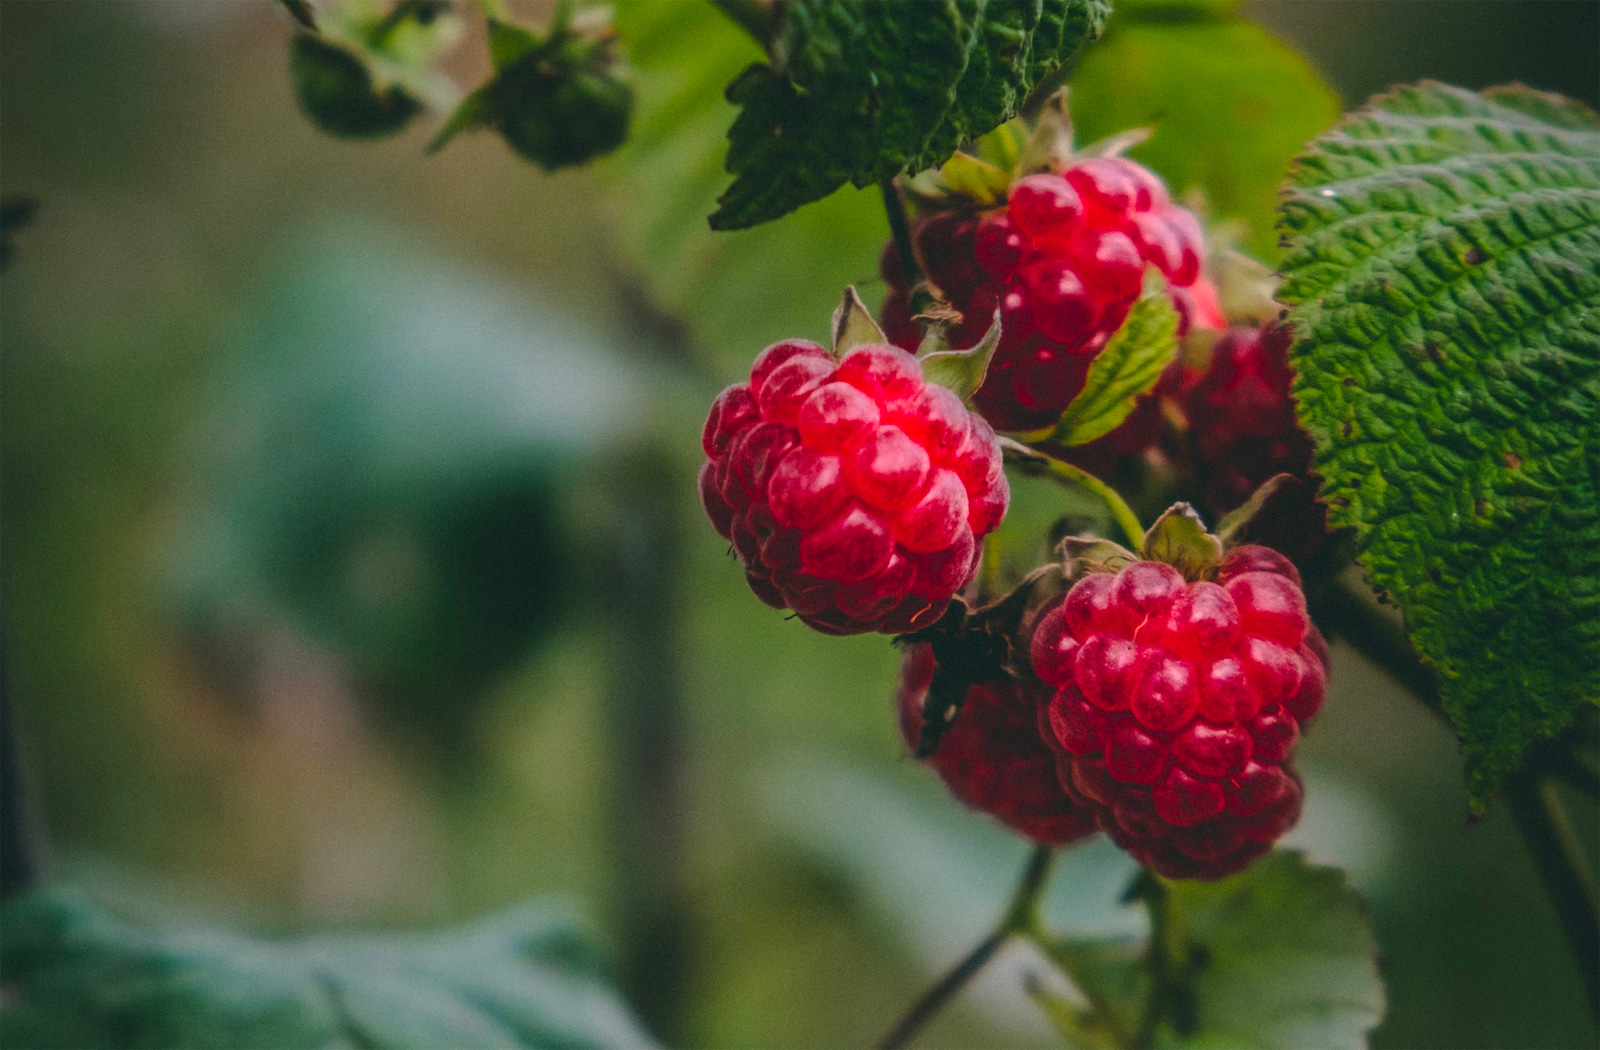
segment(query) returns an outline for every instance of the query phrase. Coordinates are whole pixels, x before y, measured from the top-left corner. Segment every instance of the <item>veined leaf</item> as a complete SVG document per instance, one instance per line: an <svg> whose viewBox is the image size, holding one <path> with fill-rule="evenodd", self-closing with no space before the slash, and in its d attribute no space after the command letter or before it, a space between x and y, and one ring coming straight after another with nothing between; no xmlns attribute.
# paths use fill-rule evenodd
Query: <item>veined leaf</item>
<svg viewBox="0 0 1600 1050"><path fill-rule="evenodd" d="M979 137L1013 117L1038 81L1056 71L1084 41L1098 36L1110 5L1104 0L946 0L940 3L907 3L896 0L790 0L770 51L773 62L749 67L728 87L728 98L742 109L730 132L726 169L736 177L710 220L715 229L739 229L775 219L850 182L862 187L905 171L916 172L942 163L963 140Z"/></svg>
<svg viewBox="0 0 1600 1050"><path fill-rule="evenodd" d="M272 942L214 928L160 928L121 917L73 889L55 887L8 902L0 915L6 947L2 973L8 994L0 1019L7 1046L272 1048L579 1047L645 1047L652 1043L604 983L598 958L584 933L561 909L531 903L446 934L320 937Z"/></svg>
<svg viewBox="0 0 1600 1050"><path fill-rule="evenodd" d="M1177 350L1177 315L1165 293L1158 291L1136 301L1124 323L1090 365L1083 390L1070 403L1056 427L1030 436L1070 445L1080 445L1109 433L1131 413L1138 397L1151 391Z"/></svg>
<svg viewBox="0 0 1600 1050"><path fill-rule="evenodd" d="M1292 306L1300 420L1313 437L1331 524L1355 528L1360 559L1373 583L1403 608L1414 645L1436 674L1442 701L1467 750L1470 803L1480 810L1531 744L1566 727L1580 706L1600 701L1600 122L1581 104L1518 87L1479 94L1430 82L1385 94L1309 146L1290 179L1281 225L1289 248L1280 298Z"/></svg>

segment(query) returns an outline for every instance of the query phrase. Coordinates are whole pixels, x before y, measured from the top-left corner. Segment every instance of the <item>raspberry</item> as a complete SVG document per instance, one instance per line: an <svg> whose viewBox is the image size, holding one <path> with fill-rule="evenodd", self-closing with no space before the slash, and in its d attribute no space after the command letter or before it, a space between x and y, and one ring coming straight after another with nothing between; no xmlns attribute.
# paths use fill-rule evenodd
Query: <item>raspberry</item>
<svg viewBox="0 0 1600 1050"><path fill-rule="evenodd" d="M733 545L756 595L773 607L793 609L805 623L828 634L912 632L933 624L977 570L978 540L998 526L1010 498L998 443L988 423L969 412L953 392L924 380L918 360L899 348L881 345L859 347L837 361L815 343L793 339L769 347L755 359L748 382L728 387L712 405L701 440L708 460L700 469L699 484L703 505L715 529Z"/></svg>
<svg viewBox="0 0 1600 1050"><path fill-rule="evenodd" d="M1098 830L1094 813L1076 804L1062 788L1055 771L1056 759L1038 735L1038 711L1052 691L1037 681L1022 682L1004 677L969 687L958 718L943 735L937 751L927 760L959 801L992 816L1036 842L1061 845L1074 841ZM923 703L937 665L930 645L921 644L909 647L903 660L897 703L901 732L907 744L915 748L921 733Z"/></svg>
<svg viewBox="0 0 1600 1050"><path fill-rule="evenodd" d="M1055 690L1040 718L1041 734L1058 755L1058 773L1065 792L1096 814L1101 828L1138 859L1168 877L1213 879L1242 870L1299 819L1301 783L1288 762L1301 729L1319 711L1326 682L1326 647L1307 615L1298 575L1287 559L1265 547L1245 546L1230 552L1212 580L1187 581L1169 564L1141 560L1115 573L1090 573L1040 619L1030 642L1035 674Z"/></svg>
<svg viewBox="0 0 1600 1050"><path fill-rule="evenodd" d="M1263 328L1232 328L1215 344L1209 371L1183 395L1182 403L1190 423L1194 458L1207 509L1217 512L1229 510L1245 501L1263 481L1281 472L1305 478L1309 471L1313 447L1308 435L1298 426L1290 390L1293 374L1286 357L1293 337L1288 326L1271 324Z"/></svg>
<svg viewBox="0 0 1600 1050"><path fill-rule="evenodd" d="M1012 185L1006 206L974 217L944 212L922 221L913 232L930 277L965 318L950 337L953 346L969 346L981 338L998 306L1002 323L1002 340L974 404L1001 431L1029 430L1053 424L1083 386L1090 363L1122 323L1140 290L1147 265L1164 274L1184 330L1190 324L1221 327L1215 291L1201 275L1204 245L1200 226L1191 214L1172 204L1158 176L1126 158L1086 158L1059 174L1028 175ZM898 345L913 348L922 336L910 313L909 297L898 255L886 248L880 271L891 287L883 309L884 330Z"/></svg>

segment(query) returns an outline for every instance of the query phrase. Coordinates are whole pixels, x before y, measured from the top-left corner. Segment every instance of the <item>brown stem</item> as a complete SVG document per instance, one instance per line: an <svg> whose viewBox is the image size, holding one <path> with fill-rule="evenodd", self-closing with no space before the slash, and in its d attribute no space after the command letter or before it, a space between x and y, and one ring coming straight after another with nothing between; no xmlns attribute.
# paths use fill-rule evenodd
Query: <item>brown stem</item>
<svg viewBox="0 0 1600 1050"><path fill-rule="evenodd" d="M879 183L892 238L901 262L906 288L915 289L922 281L924 275L917 259L905 204L893 177L881 179Z"/></svg>
<svg viewBox="0 0 1600 1050"><path fill-rule="evenodd" d="M1600 1022L1600 926L1593 886L1582 851L1552 783L1537 774L1526 771L1514 779L1506 791L1514 817L1555 908L1583 980L1587 1004L1593 1017Z"/></svg>
<svg viewBox="0 0 1600 1050"><path fill-rule="evenodd" d="M1054 848L1039 844L1030 856L1008 908L999 925L909 1007L875 1046L879 1050L895 1050L906 1046L990 960L1004 943L1016 934L1030 931L1037 923L1038 902L1055 855Z"/></svg>

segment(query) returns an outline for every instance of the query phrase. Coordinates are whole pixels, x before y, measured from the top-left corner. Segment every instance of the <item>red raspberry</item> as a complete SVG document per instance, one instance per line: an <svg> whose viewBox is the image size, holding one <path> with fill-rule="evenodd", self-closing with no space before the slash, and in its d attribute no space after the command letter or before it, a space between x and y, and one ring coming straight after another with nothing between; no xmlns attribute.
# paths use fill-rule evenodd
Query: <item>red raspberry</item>
<svg viewBox="0 0 1600 1050"><path fill-rule="evenodd" d="M1205 243L1198 223L1190 213L1173 205L1157 175L1124 157L1084 159L1060 175L1030 175L1012 184L1006 206L975 216L940 213L918 224L914 235L929 275L965 318L950 340L955 346L971 346L987 330L997 307L1001 310L1002 340L974 404L1002 431L1030 430L1054 423L1083 386L1090 362L1124 321L1140 291L1147 264L1164 274L1182 325L1222 326L1215 290L1201 275ZM880 270L891 289L883 307L884 328L894 342L911 349L920 339L897 253L886 248Z"/></svg>
<svg viewBox="0 0 1600 1050"><path fill-rule="evenodd" d="M1101 827L1138 859L1168 877L1214 879L1240 870L1270 847L1300 816L1301 785L1288 761L1302 726L1318 713L1326 682L1326 646L1308 619L1298 574L1287 559L1265 547L1245 546L1230 553L1212 580L1189 582L1164 562L1140 561L1116 573L1087 574L1040 620L1031 640L1032 663L1040 679L1057 689L1041 716L1041 735L1059 754L1058 772L1066 792L1097 815Z"/></svg>
<svg viewBox="0 0 1600 1050"><path fill-rule="evenodd" d="M1293 373L1287 361L1292 334L1288 326L1272 324L1262 328L1231 328L1215 345L1209 370L1183 397L1183 405L1190 424L1196 469L1210 511L1227 511L1245 501L1263 481L1282 472L1305 478L1309 472L1313 447L1308 435L1298 425L1290 389Z"/></svg>
<svg viewBox="0 0 1600 1050"><path fill-rule="evenodd" d="M1038 711L1052 690L1037 681L1023 682L1004 677L969 687L958 717L940 739L938 750L927 760L960 802L991 815L1036 842L1061 845L1074 841L1098 830L1094 812L1077 805L1064 791L1055 773L1056 758L1038 735ZM923 703L937 665L930 645L909 646L904 657L897 702L901 732L908 746L915 748L921 736Z"/></svg>
<svg viewBox="0 0 1600 1050"><path fill-rule="evenodd" d="M1000 524L1010 496L994 431L946 388L924 381L919 361L900 348L881 345L858 347L838 362L817 344L793 339L769 347L755 359L748 382L729 387L715 400L705 425L699 486L703 505L719 535L731 540L755 593L770 606L793 609L807 624L826 633L907 633L932 625L977 569L980 539Z"/></svg>

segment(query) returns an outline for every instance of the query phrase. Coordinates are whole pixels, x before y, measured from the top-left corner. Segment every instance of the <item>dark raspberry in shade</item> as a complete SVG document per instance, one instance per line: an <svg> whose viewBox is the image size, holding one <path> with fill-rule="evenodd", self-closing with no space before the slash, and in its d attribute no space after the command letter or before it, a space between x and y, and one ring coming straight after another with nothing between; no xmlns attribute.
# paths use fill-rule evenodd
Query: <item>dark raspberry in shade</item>
<svg viewBox="0 0 1600 1050"><path fill-rule="evenodd" d="M943 212L920 222L913 233L929 276L963 315L963 323L950 335L953 346L972 346L989 327L996 307L1001 311L1002 337L985 382L973 401L1000 431L1030 430L1053 424L1084 385L1089 365L1124 320L1140 292L1147 265L1165 276L1183 331L1191 324L1216 328L1223 325L1215 291L1201 273L1205 250L1200 225L1190 213L1172 204L1160 178L1125 157L1083 159L1061 174L1029 175L1011 185L1006 206L975 216ZM898 345L914 348L922 336L910 313L910 298L898 255L887 247L879 270L891 287L883 309L884 330Z"/></svg>
<svg viewBox="0 0 1600 1050"><path fill-rule="evenodd" d="M1119 572L1087 574L1037 624L1030 643L1034 672L1054 691L1040 713L1040 732L1058 758L1057 772L1065 792L1096 815L1100 827L1139 860L1167 877L1215 879L1241 870L1270 847L1299 818L1302 790L1289 761L1301 729L1321 707L1326 681L1327 647L1309 621L1298 576L1289 561L1267 548L1246 545L1230 553L1211 580L1189 581L1164 562L1139 561Z"/></svg>
<svg viewBox="0 0 1600 1050"><path fill-rule="evenodd" d="M1095 813L1076 804L1063 789L1055 773L1056 756L1038 735L1038 710L1053 692L1039 682L1022 682L1006 677L970 687L956 720L941 738L937 751L925 761L937 771L957 800L992 816L1035 842L1062 845L1098 831ZM907 746L916 747L922 729L922 707L936 667L931 647L922 643L909 648L905 654L897 699L900 727Z"/></svg>
<svg viewBox="0 0 1600 1050"><path fill-rule="evenodd" d="M1000 524L1010 496L994 431L950 390L924 380L919 362L903 349L884 345L858 347L837 362L817 344L794 339L773 345L756 357L748 382L729 387L714 402L705 425L699 488L705 511L720 535L731 541L756 595L771 606L794 610L808 625L830 634L907 633L933 624L976 572L980 539Z"/></svg>
<svg viewBox="0 0 1600 1050"><path fill-rule="evenodd" d="M1182 404L1189 421L1195 466L1208 509L1220 513L1243 503L1260 484L1280 472L1305 478L1309 472L1313 447L1309 437L1298 425L1290 391L1293 374L1287 358L1293 335L1286 325L1273 324L1262 328L1232 328L1215 344L1208 372L1183 395Z"/></svg>

